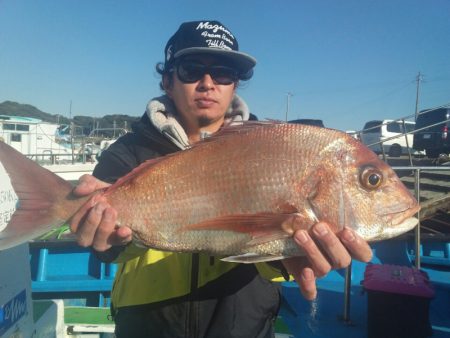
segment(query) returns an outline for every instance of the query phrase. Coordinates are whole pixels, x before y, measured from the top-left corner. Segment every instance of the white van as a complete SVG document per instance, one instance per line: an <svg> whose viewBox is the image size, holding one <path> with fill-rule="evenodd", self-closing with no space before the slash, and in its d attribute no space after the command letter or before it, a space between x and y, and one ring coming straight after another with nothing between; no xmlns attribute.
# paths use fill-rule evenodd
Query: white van
<svg viewBox="0 0 450 338"><path fill-rule="evenodd" d="M367 122L364 126L364 128L361 132L361 142L369 146L369 148L378 154L383 152L392 157L398 157L403 154L408 154L408 146L410 149L411 153L415 153L412 149L413 141L413 134L405 134L413 131L415 126L415 122L411 121L385 120L373 120Z"/></svg>

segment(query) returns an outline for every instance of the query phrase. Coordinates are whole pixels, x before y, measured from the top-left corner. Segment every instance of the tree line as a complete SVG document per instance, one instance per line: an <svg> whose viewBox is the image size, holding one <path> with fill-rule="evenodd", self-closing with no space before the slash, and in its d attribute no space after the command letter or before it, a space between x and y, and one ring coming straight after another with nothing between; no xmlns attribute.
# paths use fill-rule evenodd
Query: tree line
<svg viewBox="0 0 450 338"><path fill-rule="evenodd" d="M130 130L132 123L140 119L137 117L121 114L106 115L102 117L95 117L79 115L75 116L71 119L68 118L60 114L50 114L42 111L30 104L23 104L11 101L5 101L0 104L0 115L15 116L27 117L39 119L46 122L54 123L64 125L69 125L74 122L77 133L81 133L84 135L88 135L93 129L104 128L122 128Z"/></svg>

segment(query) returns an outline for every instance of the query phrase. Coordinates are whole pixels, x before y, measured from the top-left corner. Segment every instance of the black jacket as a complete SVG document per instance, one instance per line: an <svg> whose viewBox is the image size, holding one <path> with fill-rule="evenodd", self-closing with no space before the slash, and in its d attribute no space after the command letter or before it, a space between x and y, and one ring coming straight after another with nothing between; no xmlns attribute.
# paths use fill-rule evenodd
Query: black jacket
<svg viewBox="0 0 450 338"><path fill-rule="evenodd" d="M280 292L279 285L261 277L255 264L240 264L201 287L197 285L198 275L203 272L199 262L199 254L192 254L191 274L185 278L190 278L191 285L189 294L174 297L167 295L164 300L143 304L117 307L113 304L116 323L116 333L118 337L260 337L273 337L273 324L280 306ZM94 171L94 176L111 183L127 173L146 160L168 154L179 150L152 125L145 113L140 121L133 126L133 132L127 134L119 139L103 152ZM100 258L111 262L120 252L121 248L114 248L107 253L99 254ZM155 276L166 280L170 276ZM215 264L215 260L211 258L209 264ZM149 288L148 292L159 292Z"/></svg>

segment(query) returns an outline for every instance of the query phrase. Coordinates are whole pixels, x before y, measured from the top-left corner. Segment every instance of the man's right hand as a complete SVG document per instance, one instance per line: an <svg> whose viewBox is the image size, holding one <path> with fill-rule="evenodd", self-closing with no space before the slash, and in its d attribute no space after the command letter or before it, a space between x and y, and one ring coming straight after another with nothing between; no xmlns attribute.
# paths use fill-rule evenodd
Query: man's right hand
<svg viewBox="0 0 450 338"><path fill-rule="evenodd" d="M94 250L101 252L105 251L114 246L124 245L130 242L132 238L132 233L130 228L126 227L116 227L117 214L116 210L109 205L105 199L96 195L71 218L70 225L71 231L76 235L78 244L84 247L92 246ZM99 180L90 175L84 175L79 179L79 183L73 190L74 195L80 197L88 195L97 190L108 187L110 184Z"/></svg>

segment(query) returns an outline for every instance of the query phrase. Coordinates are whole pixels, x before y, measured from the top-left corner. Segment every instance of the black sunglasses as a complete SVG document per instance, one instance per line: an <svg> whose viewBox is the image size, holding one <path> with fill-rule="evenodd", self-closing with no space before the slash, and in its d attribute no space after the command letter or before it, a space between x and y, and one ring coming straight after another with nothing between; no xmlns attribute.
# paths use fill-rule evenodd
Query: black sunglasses
<svg viewBox="0 0 450 338"><path fill-rule="evenodd" d="M230 67L217 65L204 65L204 64L189 60L182 60L175 65L176 70L178 78L184 83L194 83L202 79L206 75L204 74L209 74L213 80L215 84L225 85L229 85L234 83L238 81L239 77L238 71Z"/></svg>

